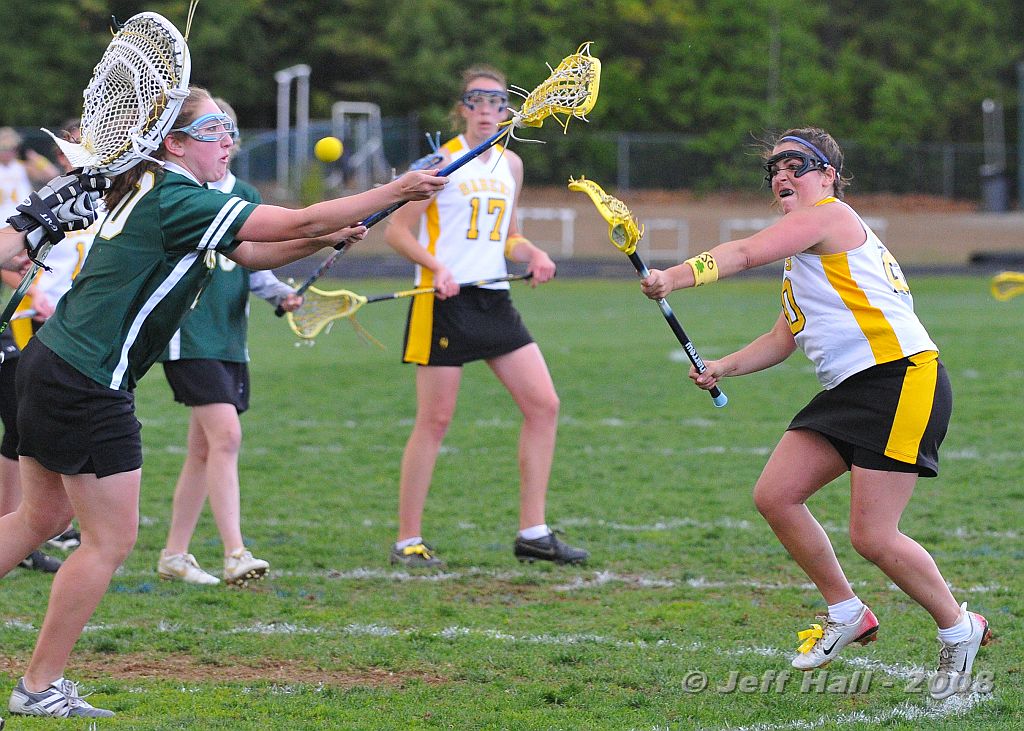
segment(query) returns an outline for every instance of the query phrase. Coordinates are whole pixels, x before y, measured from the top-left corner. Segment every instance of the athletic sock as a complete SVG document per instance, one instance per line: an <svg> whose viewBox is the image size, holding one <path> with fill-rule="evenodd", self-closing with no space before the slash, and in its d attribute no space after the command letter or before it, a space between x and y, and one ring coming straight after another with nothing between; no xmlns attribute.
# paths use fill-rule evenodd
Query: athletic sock
<svg viewBox="0 0 1024 731"><path fill-rule="evenodd" d="M405 549L422 543L423 541L421 536L416 536L395 543L395 550L401 551Z"/></svg>
<svg viewBox="0 0 1024 731"><path fill-rule="evenodd" d="M526 540L534 540L548 536L551 532L546 523L545 523L523 529L518 532L518 536Z"/></svg>
<svg viewBox="0 0 1024 731"><path fill-rule="evenodd" d="M828 617L835 622L842 624L850 624L857 618L865 604L855 595L853 598L828 606Z"/></svg>
<svg viewBox="0 0 1024 731"><path fill-rule="evenodd" d="M938 628L938 636L941 641L946 644L955 644L967 640L971 634L971 625L965 613L962 613L956 623L947 629Z"/></svg>

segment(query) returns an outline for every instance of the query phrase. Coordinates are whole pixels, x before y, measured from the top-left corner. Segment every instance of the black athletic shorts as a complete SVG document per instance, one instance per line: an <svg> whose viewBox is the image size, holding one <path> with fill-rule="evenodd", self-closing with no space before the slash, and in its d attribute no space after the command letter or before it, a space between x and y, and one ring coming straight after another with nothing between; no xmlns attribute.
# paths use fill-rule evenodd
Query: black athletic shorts
<svg viewBox="0 0 1024 731"><path fill-rule="evenodd" d="M0 369L0 417L3 427L3 436L0 442L0 455L11 460L17 460L18 456L17 450L18 434L16 421L17 411L17 405L15 383L20 353L15 346L13 351L14 357L7 355Z"/></svg>
<svg viewBox="0 0 1024 731"><path fill-rule="evenodd" d="M405 335L404 362L435 366L459 366L472 361L490 359L512 352L534 341L512 302L508 289L465 288L456 296L441 301L431 294L416 296L410 306Z"/></svg>
<svg viewBox="0 0 1024 731"><path fill-rule="evenodd" d="M947 373L936 353L930 351L872 367L848 378L835 387L817 394L792 420L788 429L808 429L822 434L832 443L849 467L853 465L869 469L918 473L925 478L938 475L938 451L946 433L952 410L952 391Z"/></svg>
<svg viewBox="0 0 1024 731"><path fill-rule="evenodd" d="M20 455L36 459L45 468L61 474L93 473L100 478L141 468L142 462L141 425L135 415L134 395L131 391L111 389L80 373L43 344L38 338L32 338L22 353L16 379L18 402L17 424L20 437L18 451Z"/></svg>
<svg viewBox="0 0 1024 731"><path fill-rule="evenodd" d="M232 404L240 415L249 408L250 381L247 363L215 360L211 359L183 359L163 362L166 378L172 389L175 401L190 407L221 403Z"/></svg>

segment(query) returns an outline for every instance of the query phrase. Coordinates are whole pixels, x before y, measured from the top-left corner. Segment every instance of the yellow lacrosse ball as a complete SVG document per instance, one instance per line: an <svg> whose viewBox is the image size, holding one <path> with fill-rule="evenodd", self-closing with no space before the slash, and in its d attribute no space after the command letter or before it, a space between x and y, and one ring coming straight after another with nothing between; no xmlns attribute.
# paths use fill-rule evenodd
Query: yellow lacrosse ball
<svg viewBox="0 0 1024 731"><path fill-rule="evenodd" d="M317 158L323 162L328 163L333 162L339 159L343 152L343 144L337 137L329 136L321 139L314 145L314 153Z"/></svg>

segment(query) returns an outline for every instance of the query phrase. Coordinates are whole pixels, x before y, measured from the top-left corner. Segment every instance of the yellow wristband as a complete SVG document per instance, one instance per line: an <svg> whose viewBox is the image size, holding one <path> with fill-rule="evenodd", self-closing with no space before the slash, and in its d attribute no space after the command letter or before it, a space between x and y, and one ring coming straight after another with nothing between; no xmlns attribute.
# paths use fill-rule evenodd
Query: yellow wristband
<svg viewBox="0 0 1024 731"><path fill-rule="evenodd" d="M689 265L693 273L695 282L694 287L699 286L717 281L719 277L718 266L716 260L710 252L704 252L694 257L685 260L685 264Z"/></svg>
<svg viewBox="0 0 1024 731"><path fill-rule="evenodd" d="M513 249L521 243L531 243L527 238L519 234L510 235L506 240L504 254L506 259L510 259Z"/></svg>

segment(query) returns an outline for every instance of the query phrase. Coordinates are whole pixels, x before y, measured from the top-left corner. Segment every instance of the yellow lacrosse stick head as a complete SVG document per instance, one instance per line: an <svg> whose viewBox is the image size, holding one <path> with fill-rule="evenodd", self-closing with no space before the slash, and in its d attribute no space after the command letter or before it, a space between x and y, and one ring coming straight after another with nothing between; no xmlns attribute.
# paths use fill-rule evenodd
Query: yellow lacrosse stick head
<svg viewBox="0 0 1024 731"><path fill-rule="evenodd" d="M1024 272L1010 271L1004 271L995 275L991 281L990 290L993 297L999 301L1004 302L1024 293Z"/></svg>
<svg viewBox="0 0 1024 731"><path fill-rule="evenodd" d="M586 120L586 116L595 106L599 94L601 61L590 54L591 41L580 44L577 52L563 59L559 65L552 70L548 78L527 95L520 109L513 112L513 119L508 123L518 126L540 127L548 116L565 114L565 121L559 120L566 132L570 118Z"/></svg>
<svg viewBox="0 0 1024 731"><path fill-rule="evenodd" d="M637 243L643 235L644 229L623 202L605 192L599 184L582 176L578 179L570 178L568 186L570 190L587 193L599 212L609 225L609 238L616 247L628 255L635 253Z"/></svg>

